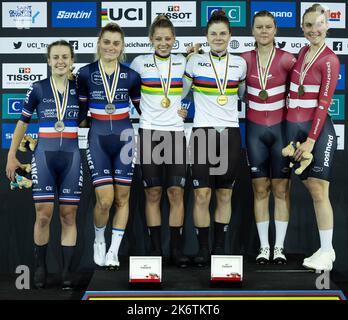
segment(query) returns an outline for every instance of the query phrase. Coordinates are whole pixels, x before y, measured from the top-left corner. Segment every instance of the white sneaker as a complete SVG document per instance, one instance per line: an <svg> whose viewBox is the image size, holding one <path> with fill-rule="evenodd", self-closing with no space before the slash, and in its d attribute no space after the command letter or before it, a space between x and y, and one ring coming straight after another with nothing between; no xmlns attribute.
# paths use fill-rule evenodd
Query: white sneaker
<svg viewBox="0 0 348 320"><path fill-rule="evenodd" d="M94 242L94 247L93 245L94 251L94 263L100 266L104 266L105 264L106 245L106 243L104 242Z"/></svg>
<svg viewBox="0 0 348 320"><path fill-rule="evenodd" d="M115 270L113 269L118 269L120 265L118 258L118 257L113 251L109 250L106 255L105 261L105 265L108 269Z"/></svg>
<svg viewBox="0 0 348 320"><path fill-rule="evenodd" d="M261 247L259 251L259 253L257 257L256 258L256 262L259 264L267 264L269 262L270 254L270 248L268 247Z"/></svg>
<svg viewBox="0 0 348 320"><path fill-rule="evenodd" d="M273 262L276 264L286 264L287 260L285 255L284 254L284 249L281 247L274 247L273 256Z"/></svg>
<svg viewBox="0 0 348 320"><path fill-rule="evenodd" d="M303 267L316 270L331 271L333 267L332 253L330 252L320 252L320 253L314 256L314 254L309 261L303 262Z"/></svg>
<svg viewBox="0 0 348 320"><path fill-rule="evenodd" d="M320 255L321 251L321 248L319 248L312 256L305 258L303 262L306 263L310 262L313 258L316 258L316 256ZM335 261L336 258L334 249L331 249L329 253L330 253L332 261L332 262L336 262Z"/></svg>

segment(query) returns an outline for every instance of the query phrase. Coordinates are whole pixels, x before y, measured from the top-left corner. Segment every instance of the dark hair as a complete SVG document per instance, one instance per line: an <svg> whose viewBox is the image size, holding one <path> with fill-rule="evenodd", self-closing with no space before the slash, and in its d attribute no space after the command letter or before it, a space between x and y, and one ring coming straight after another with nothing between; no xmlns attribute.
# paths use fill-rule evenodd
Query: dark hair
<svg viewBox="0 0 348 320"><path fill-rule="evenodd" d="M317 13L322 14L326 15L325 16L327 22L327 17L325 8L319 4L317 2L310 7L306 9L302 17L302 23L304 22L304 18L306 14L314 12Z"/></svg>
<svg viewBox="0 0 348 320"><path fill-rule="evenodd" d="M276 21L274 15L270 12L266 10L263 10L258 12L253 16L252 23L252 29L254 26L256 18L261 17L268 17L272 19L275 27L276 29L277 27ZM257 42L254 43L256 44L254 44L256 48L258 47ZM273 40L273 44L276 45L275 40Z"/></svg>
<svg viewBox="0 0 348 320"><path fill-rule="evenodd" d="M74 58L74 51L72 45L68 42L64 40L58 40L48 45L47 51L48 59L50 56L50 54L52 47L57 46L65 46L69 48L70 49L71 57L72 58Z"/></svg>
<svg viewBox="0 0 348 320"><path fill-rule="evenodd" d="M175 36L175 29L173 24L169 18L167 16L163 15L158 15L154 20L151 25L149 29L149 36L150 40L153 36L156 28L170 28L173 35Z"/></svg>
<svg viewBox="0 0 348 320"><path fill-rule="evenodd" d="M257 12L253 17L252 24L252 28L254 27L255 19L259 17L268 17L272 19L275 27L276 29L277 27L276 21L274 15L270 12L266 10L264 10Z"/></svg>
<svg viewBox="0 0 348 320"><path fill-rule="evenodd" d="M118 24L114 23L109 23L103 27L102 28L98 36L98 45L99 43L100 41L105 32L119 33L121 36L121 38L124 45L125 41L125 36L124 32L120 26ZM124 53L122 52L119 57L118 59L119 61L123 61L125 57ZM98 46L97 53L97 59L100 59L99 46Z"/></svg>
<svg viewBox="0 0 348 320"><path fill-rule="evenodd" d="M229 21L224 10L218 10L213 12L207 24L206 33L207 34L209 29L213 23L222 23L226 24L230 34L231 34L230 22Z"/></svg>

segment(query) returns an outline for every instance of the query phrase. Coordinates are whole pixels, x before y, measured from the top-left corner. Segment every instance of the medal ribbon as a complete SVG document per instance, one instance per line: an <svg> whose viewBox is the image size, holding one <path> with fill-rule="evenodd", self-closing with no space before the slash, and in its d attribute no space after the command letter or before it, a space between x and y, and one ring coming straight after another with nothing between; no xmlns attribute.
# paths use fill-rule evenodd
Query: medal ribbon
<svg viewBox="0 0 348 320"><path fill-rule="evenodd" d="M110 91L110 88L106 77L107 77L101 60L99 60L98 63L99 71L100 71L103 83L104 91L105 91L107 100L109 104L112 104L115 94L119 78L120 71L120 67L118 61L116 61L114 77L112 82L111 89Z"/></svg>
<svg viewBox="0 0 348 320"><path fill-rule="evenodd" d="M325 42L317 51L313 57L311 59L305 69L304 67L307 55L308 55L309 51L309 49L307 52L305 56L301 66L300 77L300 85L303 85L304 79L309 69L317 59L322 52L323 52L326 47L326 46Z"/></svg>
<svg viewBox="0 0 348 320"><path fill-rule="evenodd" d="M227 51L226 55L226 59L225 70L224 79L222 85L217 72L210 52L209 55L210 60L215 74L215 78L219 91L221 95L224 95L225 91L226 91L227 83L228 64L229 60L229 54Z"/></svg>
<svg viewBox="0 0 348 320"><path fill-rule="evenodd" d="M57 117L58 121L62 121L64 118L64 116L66 111L68 99L69 86L69 82L70 81L66 80L65 89L63 96L63 100L61 104L57 88L55 81L53 77L50 77L50 82L52 90L54 97L56 108Z"/></svg>
<svg viewBox="0 0 348 320"><path fill-rule="evenodd" d="M169 93L171 82L171 55L169 58L169 67L167 81L165 81L160 73L158 66L157 66L155 54L153 56L155 65L161 81L161 86L164 93L164 95L167 99Z"/></svg>
<svg viewBox="0 0 348 320"><path fill-rule="evenodd" d="M256 59L259 82L261 87L261 90L265 90L266 89L269 72L272 62L275 56L276 51L274 45L273 48L268 57L266 67L264 72L261 65L259 54L257 49L256 54Z"/></svg>

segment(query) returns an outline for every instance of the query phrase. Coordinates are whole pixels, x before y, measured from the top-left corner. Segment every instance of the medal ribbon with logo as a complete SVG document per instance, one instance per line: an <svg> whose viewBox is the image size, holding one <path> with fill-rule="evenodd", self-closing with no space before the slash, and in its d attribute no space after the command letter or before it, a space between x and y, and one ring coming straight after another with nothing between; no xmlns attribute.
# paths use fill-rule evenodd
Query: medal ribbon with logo
<svg viewBox="0 0 348 320"><path fill-rule="evenodd" d="M105 112L110 115L116 112L116 107L113 103L113 101L115 94L119 78L120 71L120 67L118 61L116 61L115 71L114 76L111 87L111 91L107 80L107 76L105 71L101 60L99 60L98 63L99 70L101 75L104 89L108 103L105 107Z"/></svg>
<svg viewBox="0 0 348 320"><path fill-rule="evenodd" d="M219 90L220 94L217 99L217 103L222 106L228 103L228 98L225 94L226 89L227 85L228 64L229 60L229 54L227 51L226 56L226 61L224 77L222 85L219 76L216 70L216 68L214 64L213 59L210 51L209 56L210 60L214 71L216 83Z"/></svg>
<svg viewBox="0 0 348 320"><path fill-rule="evenodd" d="M51 78L50 76L50 82L52 90L54 97L56 108L57 120L54 125L54 129L58 132L60 132L64 131L65 127L63 119L64 119L65 114L67 106L68 98L69 86L69 82L70 81L66 80L65 89L64 91L62 103L61 102L59 96L57 87L55 81L52 76Z"/></svg>
<svg viewBox="0 0 348 320"><path fill-rule="evenodd" d="M164 94L164 98L161 101L161 105L163 108L167 108L169 107L171 102L168 96L170 90L171 80L171 66L172 68L171 61L171 55L169 58L169 65L167 81L166 82L160 73L156 61L155 53L153 56L155 65L161 81L161 86Z"/></svg>
<svg viewBox="0 0 348 320"><path fill-rule="evenodd" d="M258 95L262 100L266 100L268 97L268 93L266 90L267 82L270 68L272 64L272 62L275 56L276 51L274 45L271 51L267 60L266 67L263 71L263 68L262 68L259 55L258 50L256 50L256 59L258 75L261 90Z"/></svg>
<svg viewBox="0 0 348 320"><path fill-rule="evenodd" d="M306 67L304 68L305 63L309 50L307 51L301 66L300 77L299 81L300 83L298 89L298 95L301 96L305 93L305 88L303 84L305 77L308 71L313 64L317 59L321 53L325 50L326 46L325 42L317 51L308 63Z"/></svg>

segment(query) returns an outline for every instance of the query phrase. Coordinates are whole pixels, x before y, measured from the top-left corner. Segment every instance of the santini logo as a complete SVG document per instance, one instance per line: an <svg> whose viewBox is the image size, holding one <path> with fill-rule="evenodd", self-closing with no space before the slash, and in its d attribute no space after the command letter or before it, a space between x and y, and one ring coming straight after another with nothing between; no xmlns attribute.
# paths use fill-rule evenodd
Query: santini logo
<svg viewBox="0 0 348 320"><path fill-rule="evenodd" d="M92 11L76 11L78 12L72 11L68 11L60 10L57 15L57 19L90 19L91 15L92 15Z"/></svg>

